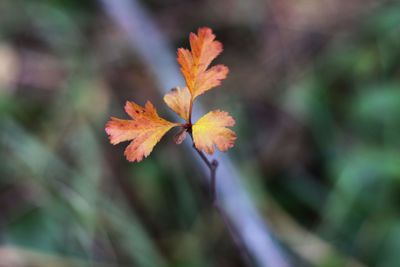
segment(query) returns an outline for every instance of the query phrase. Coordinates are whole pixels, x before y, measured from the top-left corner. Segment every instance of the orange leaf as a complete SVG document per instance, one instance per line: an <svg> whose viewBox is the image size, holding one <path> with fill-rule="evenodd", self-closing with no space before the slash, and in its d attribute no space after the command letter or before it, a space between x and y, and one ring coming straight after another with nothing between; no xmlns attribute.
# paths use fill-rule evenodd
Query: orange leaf
<svg viewBox="0 0 400 267"><path fill-rule="evenodd" d="M210 69L200 74L197 81L197 87L195 97L221 84L221 80L225 79L229 71L229 69L225 66L220 64L210 68Z"/></svg>
<svg viewBox="0 0 400 267"><path fill-rule="evenodd" d="M176 123L172 123L159 117L156 110L149 100L144 107L142 107L133 102L128 101L125 106L125 110L132 119L133 120L124 120L113 118L106 124L106 131L109 136L110 142L114 145L124 141L132 140L126 149L124 154L129 161L135 161L139 162L150 154L154 147L160 140L165 133L173 127L178 125Z"/></svg>
<svg viewBox="0 0 400 267"><path fill-rule="evenodd" d="M223 65L218 65L208 70L207 69L211 63L223 50L222 45L219 41L215 41L215 36L210 28L205 27L203 28L199 28L197 35L193 33L190 34L190 41L191 51L183 48L178 48L178 56L177 60L181 67L181 71L184 77L189 90L193 99L207 91L219 85L223 79L225 79L229 71L227 67Z"/></svg>
<svg viewBox="0 0 400 267"><path fill-rule="evenodd" d="M208 113L198 120L192 127L193 137L196 148L210 154L214 154L214 145L221 151L226 151L233 146L236 139L236 134L231 130L225 127L233 126L235 124L235 120L226 112L218 110L216 110Z"/></svg>
<svg viewBox="0 0 400 267"><path fill-rule="evenodd" d="M191 100L190 94L187 88L187 87L182 88L176 87L178 88L174 88L168 93L164 96L164 100L169 107L173 110L181 117L186 121L188 121L189 115L190 102Z"/></svg>

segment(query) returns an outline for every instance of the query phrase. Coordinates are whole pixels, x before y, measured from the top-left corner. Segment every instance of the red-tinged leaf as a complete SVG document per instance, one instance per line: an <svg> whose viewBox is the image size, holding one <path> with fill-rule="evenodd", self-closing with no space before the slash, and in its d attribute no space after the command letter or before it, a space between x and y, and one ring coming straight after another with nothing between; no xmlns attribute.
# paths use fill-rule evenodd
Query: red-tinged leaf
<svg viewBox="0 0 400 267"><path fill-rule="evenodd" d="M223 46L219 41L215 41L215 36L210 28L204 27L198 29L198 34L191 33L189 39L190 39L190 43L193 59L197 67L198 72L202 72L206 70L210 64L223 50Z"/></svg>
<svg viewBox="0 0 400 267"><path fill-rule="evenodd" d="M220 85L222 80L226 78L229 71L229 69L225 66L221 64L214 66L208 70L200 74L197 81L198 86L196 91L194 95L194 97L196 97L213 88Z"/></svg>
<svg viewBox="0 0 400 267"><path fill-rule="evenodd" d="M199 28L197 35L193 33L190 34L190 41L191 51L182 48L178 49L178 55L177 60L181 67L181 71L184 77L189 90L193 99L207 91L219 85L223 79L225 79L228 73L228 67L221 65L215 66L207 71L207 69L211 63L223 50L221 42L215 40L215 36L210 28Z"/></svg>
<svg viewBox="0 0 400 267"><path fill-rule="evenodd" d="M113 118L106 124L106 131L112 144L116 144L125 141L132 140L128 147L126 149L124 154L129 161L134 161L138 162L149 155L155 146L166 132L178 124L170 122L159 117L156 110L149 100L144 107L142 107L133 102L127 102L125 106L125 110L132 119L133 120L124 120Z"/></svg>
<svg viewBox="0 0 400 267"><path fill-rule="evenodd" d="M106 128L105 129L109 137L110 143L114 145L115 145L121 142L128 141L134 139L137 135L137 128L136 123L132 120L124 120L112 117L110 121L106 124Z"/></svg>

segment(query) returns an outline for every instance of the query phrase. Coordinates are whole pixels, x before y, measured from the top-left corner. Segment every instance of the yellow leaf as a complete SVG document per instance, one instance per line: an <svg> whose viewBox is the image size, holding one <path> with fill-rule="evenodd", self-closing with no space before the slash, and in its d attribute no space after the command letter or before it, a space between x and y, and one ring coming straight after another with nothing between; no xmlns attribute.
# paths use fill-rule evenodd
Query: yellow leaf
<svg viewBox="0 0 400 267"><path fill-rule="evenodd" d="M233 146L236 139L236 135L231 129L225 128L235 125L235 121L227 112L216 110L208 113L198 120L192 127L193 137L196 148L210 154L214 154L214 145L221 151L226 151Z"/></svg>
<svg viewBox="0 0 400 267"><path fill-rule="evenodd" d="M187 88L187 87L182 88L176 87L178 88L174 88L168 93L164 96L164 100L169 107L173 110L181 117L186 121L188 121L189 117L190 102L191 100L190 94Z"/></svg>
<svg viewBox="0 0 400 267"><path fill-rule="evenodd" d="M219 85L223 79L225 79L229 71L227 67L223 65L218 65L211 68L207 71L207 69L211 63L223 50L222 45L219 41L215 41L215 36L210 28L205 27L203 28L199 28L197 35L193 33L190 34L190 40L191 52L187 49L181 48L178 49L178 56L177 60L181 67L181 71L184 77L189 90L193 99L207 91Z"/></svg>
<svg viewBox="0 0 400 267"><path fill-rule="evenodd" d="M106 124L106 131L112 144L117 144L124 141L132 140L126 149L124 154L128 160L134 162L134 161L138 162L149 155L155 146L160 140L165 133L173 127L178 125L176 123L172 123L159 117L156 110L149 100L144 107L142 107L133 102L128 101L125 106L125 110L132 119L133 120L124 120L113 118Z"/></svg>

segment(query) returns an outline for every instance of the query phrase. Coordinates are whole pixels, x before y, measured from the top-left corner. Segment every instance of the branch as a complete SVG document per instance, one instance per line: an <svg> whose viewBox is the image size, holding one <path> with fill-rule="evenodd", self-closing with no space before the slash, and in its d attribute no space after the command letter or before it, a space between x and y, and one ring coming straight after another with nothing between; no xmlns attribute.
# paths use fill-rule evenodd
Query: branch
<svg viewBox="0 0 400 267"><path fill-rule="evenodd" d="M211 203L215 206L217 205L216 192L216 188L215 184L216 178L216 171L218 167L219 164L217 160L215 160L215 159L210 162L203 152L197 149L192 139L193 144L192 145L193 148L197 153L206 165L208 168L210 172L210 195ZM190 136L192 137L191 133Z"/></svg>
<svg viewBox="0 0 400 267"><path fill-rule="evenodd" d="M241 239L239 234L229 220L223 209L220 208L217 197L216 190L216 172L219 164L217 160L214 159L210 162L203 152L197 149L193 142L193 147L194 149L209 169L210 173L210 194L211 202L213 206L217 211L230 234L242 258L248 266L253 266L249 253L245 245Z"/></svg>
<svg viewBox="0 0 400 267"><path fill-rule="evenodd" d="M207 158L202 151L198 150L193 143L193 147L194 149L203 161L207 166L210 171L210 190L211 202L214 206L218 203L215 202L217 201L216 196L216 171L218 167L219 164L217 160L215 160L215 159L210 162Z"/></svg>

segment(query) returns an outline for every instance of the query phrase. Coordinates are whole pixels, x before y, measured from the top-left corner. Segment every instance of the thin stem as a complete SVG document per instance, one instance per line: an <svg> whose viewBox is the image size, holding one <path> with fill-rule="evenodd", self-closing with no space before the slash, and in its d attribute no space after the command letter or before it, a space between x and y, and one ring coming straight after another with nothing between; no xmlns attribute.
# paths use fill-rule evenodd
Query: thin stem
<svg viewBox="0 0 400 267"><path fill-rule="evenodd" d="M191 96L189 107L189 113L188 122L190 126L192 123L191 121L192 117L193 102L193 99Z"/></svg>
<svg viewBox="0 0 400 267"><path fill-rule="evenodd" d="M214 159L210 161L203 152L196 148L191 131L188 132L192 138L193 143L193 147L202 160L206 165L210 171L210 193L211 203L218 213L229 232L232 238L240 253L242 258L248 266L252 266L252 262L246 247L241 239L239 234L229 220L228 216L225 212L219 205L216 192L216 173L218 166L218 161Z"/></svg>
<svg viewBox="0 0 400 267"><path fill-rule="evenodd" d="M211 201L214 206L215 206L216 202L216 172L218 165L218 161L216 160L215 159L210 162L207 158L204 153L196 148L194 144L193 143L193 147L205 164L206 164L210 171L210 191Z"/></svg>

